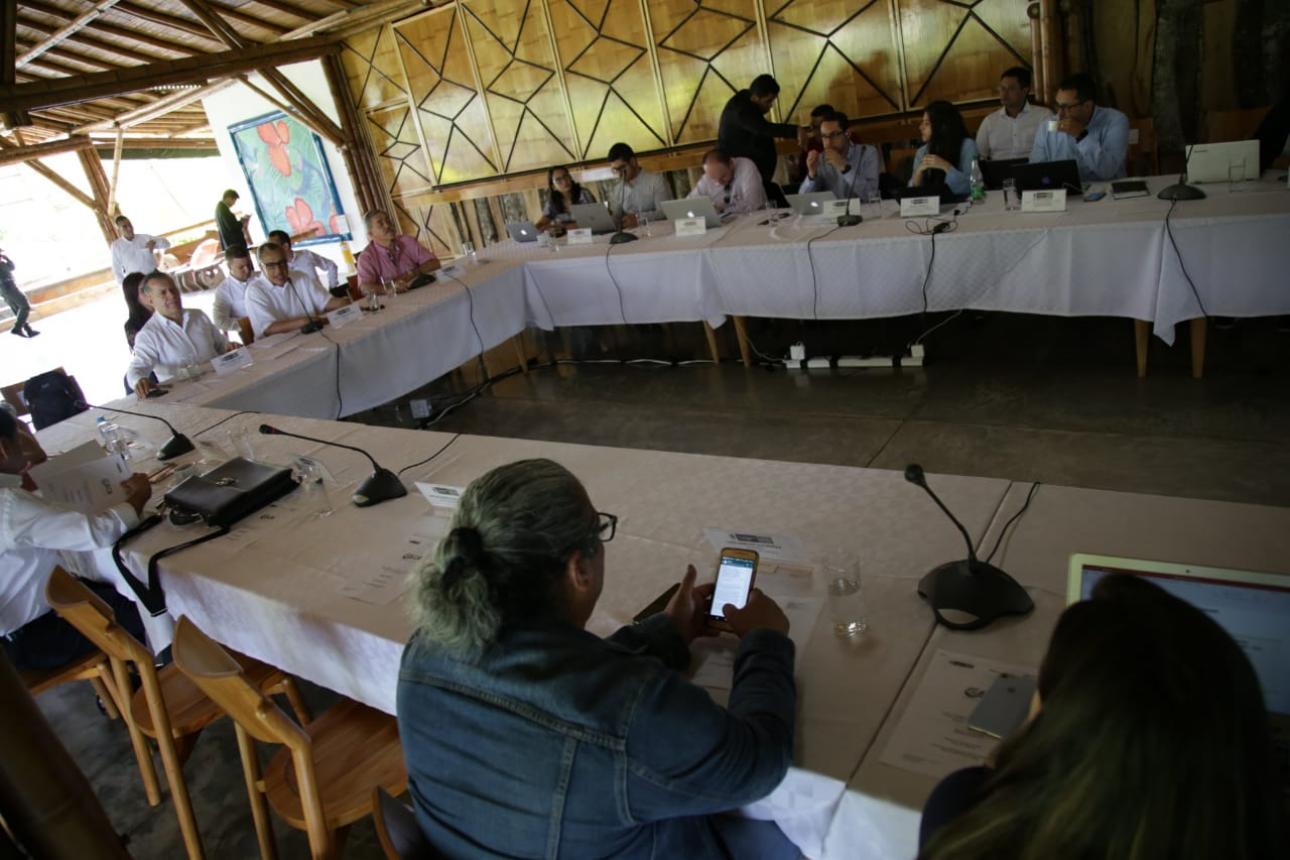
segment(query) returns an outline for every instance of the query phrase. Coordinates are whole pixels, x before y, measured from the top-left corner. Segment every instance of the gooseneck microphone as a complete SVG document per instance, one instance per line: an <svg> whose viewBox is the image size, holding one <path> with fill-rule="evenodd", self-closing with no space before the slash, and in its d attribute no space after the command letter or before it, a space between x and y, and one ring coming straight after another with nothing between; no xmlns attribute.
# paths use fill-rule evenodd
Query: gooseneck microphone
<svg viewBox="0 0 1290 860"><path fill-rule="evenodd" d="M385 501L406 496L408 491L396 474L380 466L370 454L361 448L340 443L289 432L267 424L260 424L259 433L266 435L279 435L314 442L321 445L339 448L360 453L370 461L374 469L373 473L356 488L352 496L352 501L355 506L364 507L375 505Z"/></svg>
<svg viewBox="0 0 1290 860"><path fill-rule="evenodd" d="M80 400L77 405L89 409L98 409L104 411L123 414L155 420L165 424L172 434L171 438L158 449L157 459L164 461L177 457L195 450L195 446L187 436L178 432L170 422L160 416L91 404Z"/></svg>
<svg viewBox="0 0 1290 860"><path fill-rule="evenodd" d="M910 463L905 469L904 476L907 481L922 488L962 534L969 552L966 559L945 563L933 569L920 580L917 593L931 604L937 621L952 629L961 630L976 630L984 627L1001 617L1009 615L1025 615L1033 609L1033 599L1018 582L1000 568L978 559L969 533L928 485L922 466ZM956 614L952 618L945 615L947 611Z"/></svg>
<svg viewBox="0 0 1290 860"><path fill-rule="evenodd" d="M610 245L625 243L639 240L637 236L623 229L622 224L627 214L625 207L627 183L625 172L621 181L620 208L620 216L617 223L618 231L612 235L609 241Z"/></svg>
<svg viewBox="0 0 1290 860"><path fill-rule="evenodd" d="M1187 182L1188 177L1190 156L1194 149L1194 145L1190 147L1184 146L1185 152L1184 171L1180 174L1178 182L1163 189L1157 195L1157 199L1173 201L1205 199L1206 195L1203 191Z"/></svg>

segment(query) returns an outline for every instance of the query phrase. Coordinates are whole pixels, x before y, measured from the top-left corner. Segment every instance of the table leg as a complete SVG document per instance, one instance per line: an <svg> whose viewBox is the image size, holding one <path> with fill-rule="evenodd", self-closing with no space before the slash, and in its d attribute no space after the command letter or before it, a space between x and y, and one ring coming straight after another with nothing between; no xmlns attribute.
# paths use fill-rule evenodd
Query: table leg
<svg viewBox="0 0 1290 860"><path fill-rule="evenodd" d="M528 371L524 333L522 331L511 339L519 366L523 374L527 375Z"/></svg>
<svg viewBox="0 0 1290 860"><path fill-rule="evenodd" d="M720 364L721 358L715 331L706 321L702 323L713 363Z"/></svg>
<svg viewBox="0 0 1290 860"><path fill-rule="evenodd" d="M739 316L732 316L742 362L745 367L751 367L751 356L745 321L743 317Z"/></svg>
<svg viewBox="0 0 1290 860"><path fill-rule="evenodd" d="M1137 374L1139 378L1145 378L1147 374L1147 362L1148 350L1151 334L1151 325L1150 321L1134 320L1134 330L1137 360Z"/></svg>
<svg viewBox="0 0 1290 860"><path fill-rule="evenodd" d="M1190 320L1192 375L1195 380L1203 378L1206 349L1207 327L1207 318L1201 317Z"/></svg>

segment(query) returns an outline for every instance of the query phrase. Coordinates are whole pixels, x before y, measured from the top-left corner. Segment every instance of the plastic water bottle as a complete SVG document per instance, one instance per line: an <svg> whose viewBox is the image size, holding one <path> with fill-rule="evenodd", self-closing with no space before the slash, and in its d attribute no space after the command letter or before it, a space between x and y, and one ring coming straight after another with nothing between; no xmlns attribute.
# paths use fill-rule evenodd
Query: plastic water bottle
<svg viewBox="0 0 1290 860"><path fill-rule="evenodd" d="M972 202L978 202L985 199L986 193L982 172L977 159L973 159L970 170L970 194Z"/></svg>
<svg viewBox="0 0 1290 860"><path fill-rule="evenodd" d="M100 415L96 421L97 429L104 448L111 454L118 454L128 459L128 443L122 435L119 426Z"/></svg>

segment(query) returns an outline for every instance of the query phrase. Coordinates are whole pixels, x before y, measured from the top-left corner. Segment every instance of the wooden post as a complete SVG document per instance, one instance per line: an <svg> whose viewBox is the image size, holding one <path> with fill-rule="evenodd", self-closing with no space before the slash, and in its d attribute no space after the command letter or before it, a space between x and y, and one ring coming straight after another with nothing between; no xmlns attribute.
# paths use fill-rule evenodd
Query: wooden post
<svg viewBox="0 0 1290 860"><path fill-rule="evenodd" d="M1040 16L1040 3L1032 2L1027 9L1030 27L1032 50L1032 92L1038 102L1045 103L1047 99L1047 83L1044 77L1043 68L1043 53Z"/></svg>
<svg viewBox="0 0 1290 860"><path fill-rule="evenodd" d="M1137 374L1139 378L1145 378L1147 374L1148 349L1151 336L1151 322L1142 320L1133 320L1134 328L1137 368Z"/></svg>
<svg viewBox="0 0 1290 860"><path fill-rule="evenodd" d="M1042 74L1046 89L1044 93L1044 103L1051 105L1055 102L1056 89L1061 78L1059 25L1057 0L1039 0L1040 10L1040 31Z"/></svg>
<svg viewBox="0 0 1290 860"><path fill-rule="evenodd" d="M109 247L116 239L117 234L113 220L108 210L108 198L109 194L108 181L102 165L102 160L95 149L81 150L77 153L90 184L95 204L93 208L102 233Z"/></svg>
<svg viewBox="0 0 1290 860"><path fill-rule="evenodd" d="M116 196L124 139L124 129L118 128L113 153L113 167L109 192L107 210L108 215L113 218L118 214L116 202Z"/></svg>
<svg viewBox="0 0 1290 860"><path fill-rule="evenodd" d="M732 316L731 317L735 330L742 362L745 367L751 367L752 364L750 347L744 318L741 316Z"/></svg>
<svg viewBox="0 0 1290 860"><path fill-rule="evenodd" d="M345 72L339 57L330 56L323 59L323 65L330 92L337 109L341 129L349 144L343 151L347 169L351 176L360 205L364 212L383 207L385 203L384 186L370 140L363 125L363 118L354 102L348 86Z"/></svg>

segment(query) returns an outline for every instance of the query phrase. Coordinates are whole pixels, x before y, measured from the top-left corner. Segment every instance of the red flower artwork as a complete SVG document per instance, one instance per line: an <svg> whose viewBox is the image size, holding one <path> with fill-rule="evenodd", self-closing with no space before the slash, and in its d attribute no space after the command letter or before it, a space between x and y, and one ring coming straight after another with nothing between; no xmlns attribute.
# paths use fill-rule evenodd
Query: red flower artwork
<svg viewBox="0 0 1290 860"><path fill-rule="evenodd" d="M303 198L297 197L292 205L286 208L285 213L292 235L298 235L306 232L315 233L320 236L327 235L325 225L316 219L309 204Z"/></svg>
<svg viewBox="0 0 1290 860"><path fill-rule="evenodd" d="M340 229L340 225L338 219L339 216L334 212L329 216L328 224L331 235L339 235L345 232Z"/></svg>
<svg viewBox="0 0 1290 860"><path fill-rule="evenodd" d="M290 176L292 172L292 166L287 146L290 140L290 132L287 123L282 120L274 122L267 122L257 126L257 132L260 138L266 145L271 165L283 176Z"/></svg>

